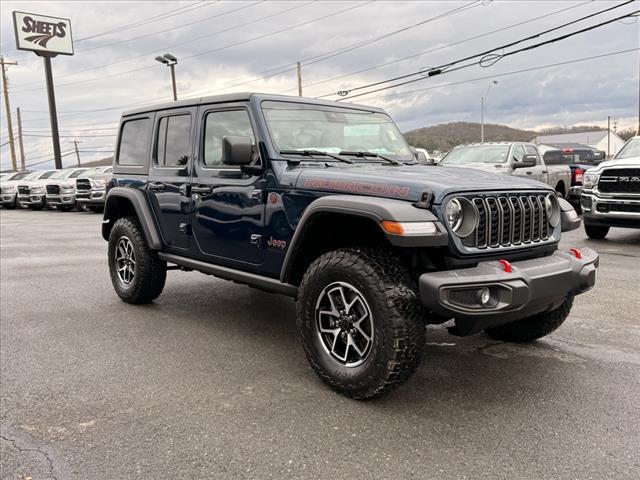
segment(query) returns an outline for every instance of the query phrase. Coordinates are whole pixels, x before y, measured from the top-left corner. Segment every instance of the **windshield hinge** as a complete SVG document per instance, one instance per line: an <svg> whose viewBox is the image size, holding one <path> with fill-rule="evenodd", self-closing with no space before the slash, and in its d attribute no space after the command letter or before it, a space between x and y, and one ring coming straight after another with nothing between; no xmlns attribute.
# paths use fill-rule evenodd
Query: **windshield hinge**
<svg viewBox="0 0 640 480"><path fill-rule="evenodd" d="M433 198L433 193L430 191L426 191L428 192L423 192L421 196L419 201L414 204L415 207L418 208L429 210L431 206Z"/></svg>

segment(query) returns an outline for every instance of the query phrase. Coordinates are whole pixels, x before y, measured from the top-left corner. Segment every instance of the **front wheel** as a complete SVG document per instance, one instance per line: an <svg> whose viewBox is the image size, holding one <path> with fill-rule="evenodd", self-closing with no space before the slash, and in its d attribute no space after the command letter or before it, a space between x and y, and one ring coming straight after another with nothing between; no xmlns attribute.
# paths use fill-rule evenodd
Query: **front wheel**
<svg viewBox="0 0 640 480"><path fill-rule="evenodd" d="M586 234L589 238L596 239L604 239L609 231L610 227L606 226L589 225L585 224L584 226Z"/></svg>
<svg viewBox="0 0 640 480"><path fill-rule="evenodd" d="M499 340L518 343L524 343L533 341L543 337L551 333L561 326L568 316L571 310L573 303L573 297L567 297L560 306L553 310L537 314L520 320L496 327L491 328L484 330L488 335Z"/></svg>
<svg viewBox="0 0 640 480"><path fill-rule="evenodd" d="M115 291L122 300L128 303L137 304L148 303L159 296L163 289L166 278L166 263L158 258L156 252L150 250L138 221L135 217L127 217L116 220L109 237L108 255L110 274Z"/></svg>
<svg viewBox="0 0 640 480"><path fill-rule="evenodd" d="M419 365L424 347L425 326L422 308L415 284L400 262L387 253L374 250L346 249L326 253L312 263L303 277L297 303L297 321L306 355L312 367L321 379L335 390L356 399L372 398L405 382Z"/></svg>

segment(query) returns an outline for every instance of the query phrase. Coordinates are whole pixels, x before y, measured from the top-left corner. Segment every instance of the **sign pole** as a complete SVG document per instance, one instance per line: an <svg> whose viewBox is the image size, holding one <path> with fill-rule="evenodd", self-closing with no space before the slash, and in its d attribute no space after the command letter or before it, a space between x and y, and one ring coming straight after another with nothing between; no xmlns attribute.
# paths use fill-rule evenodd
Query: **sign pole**
<svg viewBox="0 0 640 480"><path fill-rule="evenodd" d="M60 144L57 117L57 113L51 63L51 57L56 55L40 53L39 51L38 55L43 57L44 61L48 100L51 128L54 155L55 169L62 169L62 165Z"/></svg>

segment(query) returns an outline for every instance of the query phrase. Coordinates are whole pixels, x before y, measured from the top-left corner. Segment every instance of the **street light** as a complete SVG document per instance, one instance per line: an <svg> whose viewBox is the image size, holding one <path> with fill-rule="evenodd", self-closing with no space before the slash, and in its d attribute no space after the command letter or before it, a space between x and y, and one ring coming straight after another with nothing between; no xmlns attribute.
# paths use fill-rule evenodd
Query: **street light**
<svg viewBox="0 0 640 480"><path fill-rule="evenodd" d="M484 108L485 98L487 98L489 94L490 90L492 86L498 84L498 80L493 80L492 82L487 89L485 95L481 97L481 143L484 143Z"/></svg>
<svg viewBox="0 0 640 480"><path fill-rule="evenodd" d="M167 53L162 56L155 57L155 60L166 65L170 67L171 71L172 82L173 92L174 101L177 101L176 83L175 76L175 66L178 62L176 57L171 54Z"/></svg>

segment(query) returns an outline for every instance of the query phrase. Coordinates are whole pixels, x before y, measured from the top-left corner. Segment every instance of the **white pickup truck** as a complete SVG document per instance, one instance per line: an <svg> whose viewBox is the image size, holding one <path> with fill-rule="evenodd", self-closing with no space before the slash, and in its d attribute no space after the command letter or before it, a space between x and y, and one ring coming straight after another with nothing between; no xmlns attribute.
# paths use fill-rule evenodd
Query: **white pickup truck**
<svg viewBox="0 0 640 480"><path fill-rule="evenodd" d="M540 181L552 187L560 197L565 197L571 184L571 171L568 165L546 165L536 146L530 143L522 142L493 142L462 145L455 147L442 158L439 165L447 167L451 166L473 168L485 171L525 177Z"/></svg>

